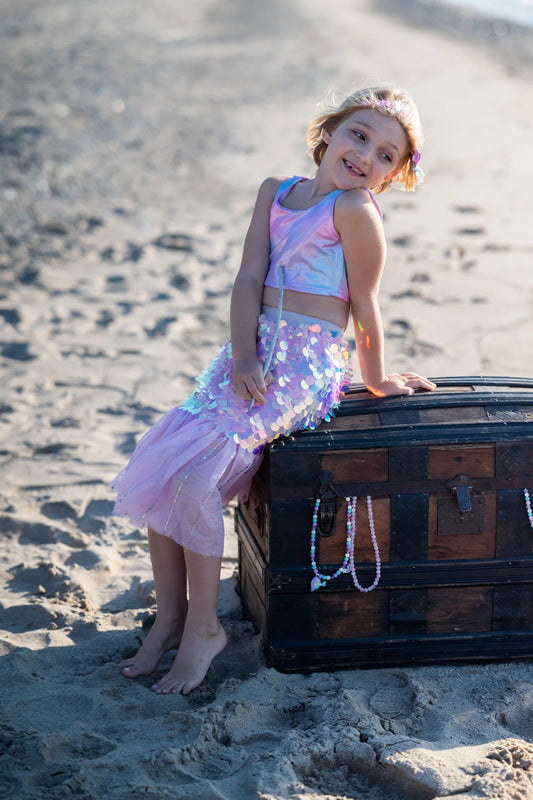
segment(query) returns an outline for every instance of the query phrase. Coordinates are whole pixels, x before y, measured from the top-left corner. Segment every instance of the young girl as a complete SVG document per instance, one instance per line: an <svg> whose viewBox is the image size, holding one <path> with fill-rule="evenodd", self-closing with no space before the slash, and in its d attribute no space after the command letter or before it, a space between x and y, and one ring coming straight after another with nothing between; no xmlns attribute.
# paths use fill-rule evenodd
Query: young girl
<svg viewBox="0 0 533 800"><path fill-rule="evenodd" d="M308 141L317 168L312 178L267 178L259 190L231 300L231 338L198 380L200 385L185 402L162 417L143 437L126 467L112 484L118 494L115 511L139 527L147 525L157 601L157 619L136 655L122 663L122 673L129 678L152 673L167 650L179 648L171 670L151 687L155 693L189 693L202 682L213 658L226 646L226 635L216 615L224 532L222 507L237 495L245 496L266 444L281 435L318 424L338 404L349 377L347 344L342 335L352 311L362 380L375 395L410 394L416 389L434 389L434 383L414 373L387 374L384 367L383 332L377 296L385 259L385 244L380 210L370 191L383 192L396 180L412 191L421 178L419 148L422 137L417 111L412 99L402 90L381 87L356 91L337 108L320 115L309 128Z"/></svg>

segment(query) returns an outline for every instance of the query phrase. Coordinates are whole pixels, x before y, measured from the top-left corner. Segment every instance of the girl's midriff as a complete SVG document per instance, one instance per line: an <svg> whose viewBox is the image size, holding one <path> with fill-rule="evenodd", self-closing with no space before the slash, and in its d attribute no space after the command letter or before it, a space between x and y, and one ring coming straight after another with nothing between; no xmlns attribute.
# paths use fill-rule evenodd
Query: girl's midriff
<svg viewBox="0 0 533 800"><path fill-rule="evenodd" d="M326 320L344 329L347 327L349 316L349 303L337 297L307 293L291 290L285 290L283 294L283 308L290 311ZM262 304L276 308L278 301L278 290L272 287L264 286Z"/></svg>

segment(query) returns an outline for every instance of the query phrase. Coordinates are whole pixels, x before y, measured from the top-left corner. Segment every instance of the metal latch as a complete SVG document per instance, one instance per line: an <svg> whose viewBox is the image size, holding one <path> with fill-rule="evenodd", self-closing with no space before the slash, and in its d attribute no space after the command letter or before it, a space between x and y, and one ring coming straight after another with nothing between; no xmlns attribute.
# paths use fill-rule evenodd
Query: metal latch
<svg viewBox="0 0 533 800"><path fill-rule="evenodd" d="M319 484L315 499L320 499L320 505L318 513L317 528L319 535L327 537L332 535L335 530L337 512L342 505L343 500L336 491L333 486L333 474L326 470L319 475Z"/></svg>
<svg viewBox="0 0 533 800"><path fill-rule="evenodd" d="M470 495L470 491L472 488L472 481L466 474L460 474L446 482L446 487L456 495L458 506L460 513L463 513L472 511L472 505Z"/></svg>

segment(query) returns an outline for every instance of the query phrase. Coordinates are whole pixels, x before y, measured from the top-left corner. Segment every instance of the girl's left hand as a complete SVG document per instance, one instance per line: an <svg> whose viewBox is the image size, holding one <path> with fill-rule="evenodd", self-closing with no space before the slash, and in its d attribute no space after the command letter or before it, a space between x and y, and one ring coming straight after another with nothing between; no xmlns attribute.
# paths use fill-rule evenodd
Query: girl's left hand
<svg viewBox="0 0 533 800"><path fill-rule="evenodd" d="M422 389L431 391L437 388L436 384L424 377L414 372L408 372L404 373L395 373L385 376L385 378L378 386L368 386L369 390L374 394L380 397L395 395L413 394L416 389Z"/></svg>

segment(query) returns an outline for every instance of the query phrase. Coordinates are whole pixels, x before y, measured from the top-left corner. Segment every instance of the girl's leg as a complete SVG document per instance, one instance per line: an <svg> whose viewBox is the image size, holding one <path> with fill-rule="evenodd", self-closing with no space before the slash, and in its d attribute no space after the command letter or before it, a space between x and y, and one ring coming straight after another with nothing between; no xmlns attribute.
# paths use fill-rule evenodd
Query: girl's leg
<svg viewBox="0 0 533 800"><path fill-rule="evenodd" d="M183 634L177 655L171 670L160 680L151 687L153 691L160 694L177 693L188 694L202 682L213 659L226 646L226 634L217 617L217 608L220 578L221 558L214 558L200 555L185 549L184 553L189 586L189 605Z"/></svg>
<svg viewBox="0 0 533 800"><path fill-rule="evenodd" d="M183 548L171 539L148 529L148 536L157 603L156 619L140 649L134 657L126 660L122 664L122 672L124 676L131 678L153 673L162 657L167 651L179 647L187 614L187 586L186 567Z"/></svg>

